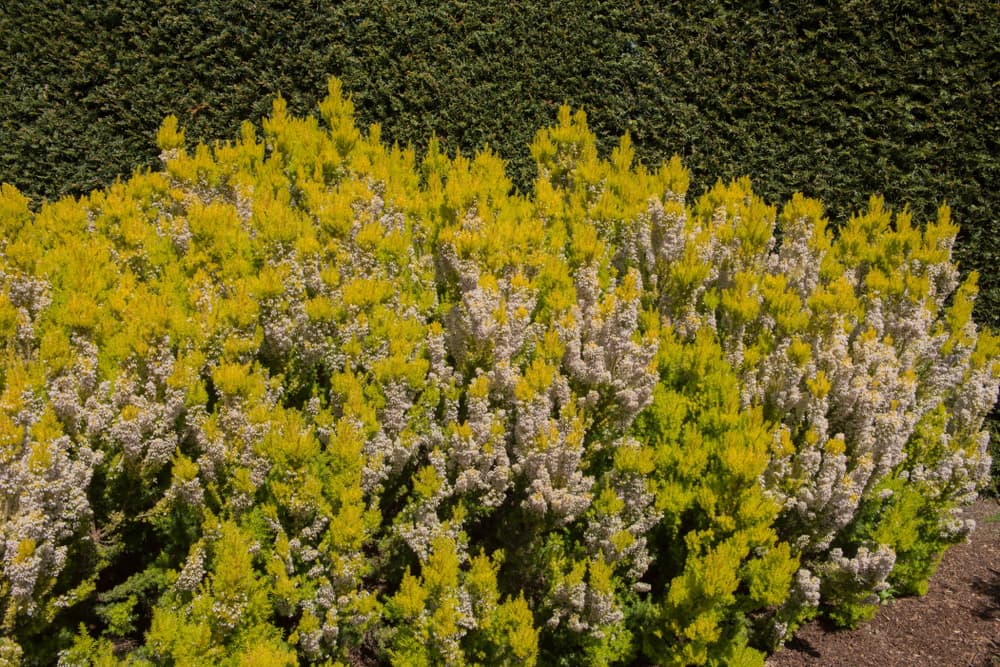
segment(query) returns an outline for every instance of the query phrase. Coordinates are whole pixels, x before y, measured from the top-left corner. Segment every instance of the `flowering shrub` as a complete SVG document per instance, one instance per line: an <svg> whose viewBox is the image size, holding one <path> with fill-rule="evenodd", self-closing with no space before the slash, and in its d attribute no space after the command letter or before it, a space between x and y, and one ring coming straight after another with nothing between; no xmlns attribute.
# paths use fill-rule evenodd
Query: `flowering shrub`
<svg viewBox="0 0 1000 667"><path fill-rule="evenodd" d="M989 478L983 417L997 399L1000 345L970 320L975 278L960 286L949 253L956 232L946 210L922 231L877 200L832 240L818 203L796 197L779 216L742 182L718 186L692 205L686 203L687 174L676 159L654 171L635 165L627 136L607 161L599 157L583 115L564 110L531 146L540 173L532 197L516 194L495 155L448 158L433 141L425 160L355 128L351 103L333 80L318 119L290 117L279 99L260 140L248 123L238 141L187 152L175 118L166 119L158 136L165 166L79 200L56 201L34 214L13 187L0 189L0 332L3 342L0 586L4 660L75 665L125 659L141 664L612 664L643 658L661 664L757 665L805 619L820 611L845 624L863 619L887 589L920 592L944 548L968 533L960 510Z"/></svg>

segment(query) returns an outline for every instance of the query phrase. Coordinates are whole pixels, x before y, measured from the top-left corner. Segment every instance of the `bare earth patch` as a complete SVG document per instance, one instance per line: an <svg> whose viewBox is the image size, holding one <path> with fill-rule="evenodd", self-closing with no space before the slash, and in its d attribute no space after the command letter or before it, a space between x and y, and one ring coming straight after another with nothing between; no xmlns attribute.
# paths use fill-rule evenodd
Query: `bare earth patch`
<svg viewBox="0 0 1000 667"><path fill-rule="evenodd" d="M966 516L977 520L977 527L968 543L955 546L947 551L939 569L931 580L926 596L895 600L883 607L872 621L853 631L835 631L815 622L802 627L785 648L768 659L767 667L841 666L846 667L1000 667L1000 506L995 499L981 499L966 510Z"/></svg>

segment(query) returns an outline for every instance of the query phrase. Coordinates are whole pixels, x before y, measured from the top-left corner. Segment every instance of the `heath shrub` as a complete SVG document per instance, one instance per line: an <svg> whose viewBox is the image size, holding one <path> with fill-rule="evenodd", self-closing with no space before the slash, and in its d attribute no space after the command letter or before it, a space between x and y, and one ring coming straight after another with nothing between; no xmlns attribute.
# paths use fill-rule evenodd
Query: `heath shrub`
<svg viewBox="0 0 1000 667"><path fill-rule="evenodd" d="M846 625L864 619L887 591L922 592L942 552L972 528L960 512L990 478L984 417L997 398L999 341L970 320L976 277L961 284L950 253L956 232L947 208L923 228L875 199L833 238L819 203L797 196L779 212L754 195L747 180L720 185L688 204L688 174L676 159L654 170L636 164L628 137L604 160L582 114L565 109L530 147L539 171L532 195L517 193L495 154L449 157L433 139L424 160L355 126L352 104L334 79L316 117L292 118L279 98L260 138L248 123L237 141L187 150L176 118L167 118L157 135L164 166L84 197L45 204L35 213L11 186L0 188L0 487L1 659L10 663L227 665L362 664L666 664L757 665L804 620L820 612Z"/></svg>

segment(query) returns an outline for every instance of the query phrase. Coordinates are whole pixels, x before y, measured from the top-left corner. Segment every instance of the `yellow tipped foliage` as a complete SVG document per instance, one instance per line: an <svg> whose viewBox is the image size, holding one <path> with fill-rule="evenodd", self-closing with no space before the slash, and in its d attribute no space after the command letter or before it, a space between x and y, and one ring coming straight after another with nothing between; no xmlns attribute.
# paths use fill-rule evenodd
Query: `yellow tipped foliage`
<svg viewBox="0 0 1000 667"><path fill-rule="evenodd" d="M976 276L960 282L950 251L957 229L946 206L925 226L877 198L834 235L820 203L797 194L779 210L753 193L749 178L719 184L689 203L689 175L677 157L662 166L638 165L629 135L603 157L583 112L564 107L529 147L539 169L532 193L516 193L497 154L448 155L434 137L419 162L413 148L383 145L377 125L361 131L340 82L333 78L316 116L296 118L279 96L260 134L247 122L233 142L190 145L176 116L166 118L156 137L164 165L82 198L43 204L35 212L13 187L0 185L0 483L9 492L0 504L1 653L40 663L231 665L347 664L371 657L404 665L609 665L636 660L669 665L754 665L819 608L844 625L864 620L887 587L921 593L942 551L969 530L959 511L989 479L983 418L995 400L1000 372L1000 338L978 330L972 316Z"/></svg>

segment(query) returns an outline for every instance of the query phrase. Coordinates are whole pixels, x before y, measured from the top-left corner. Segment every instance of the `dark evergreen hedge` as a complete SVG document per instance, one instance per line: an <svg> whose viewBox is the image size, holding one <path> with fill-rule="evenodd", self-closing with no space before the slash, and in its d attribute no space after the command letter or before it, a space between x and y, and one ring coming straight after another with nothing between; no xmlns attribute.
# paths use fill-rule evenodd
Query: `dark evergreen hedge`
<svg viewBox="0 0 1000 667"><path fill-rule="evenodd" d="M0 181L10 182L36 200L83 193L155 161L154 133L165 114L178 114L190 140L232 137L243 118L261 119L278 90L300 114L313 110L329 75L338 75L353 94L362 123L381 122L385 138L419 146L434 131L448 149L469 152L488 144L508 161L517 186L531 188L533 166L526 147L536 128L552 121L560 102L585 107L603 149L629 130L642 160L654 164L677 152L694 174L694 193L719 180L753 173L757 192L772 200L787 199L795 190L820 198L835 212L859 210L872 192L927 217L946 199L963 229L958 255L964 268L979 268L984 292L977 309L980 321L1000 325L1000 229L993 212L1000 207L1000 91L1000 5L994 0L942 3L870 1L837 2L826 8L804 0L761 2L494 1L444 2L349 0L345 2L232 0L73 2L0 2Z"/></svg>

